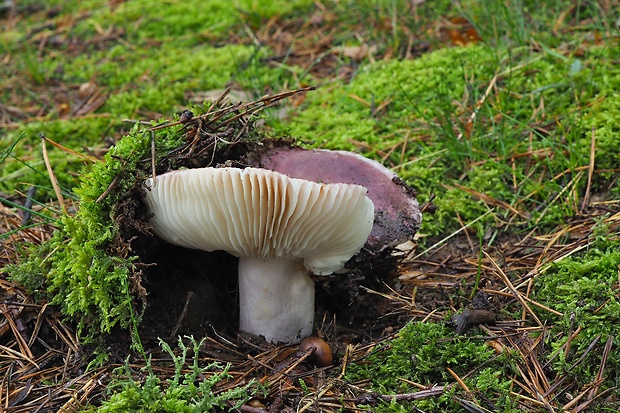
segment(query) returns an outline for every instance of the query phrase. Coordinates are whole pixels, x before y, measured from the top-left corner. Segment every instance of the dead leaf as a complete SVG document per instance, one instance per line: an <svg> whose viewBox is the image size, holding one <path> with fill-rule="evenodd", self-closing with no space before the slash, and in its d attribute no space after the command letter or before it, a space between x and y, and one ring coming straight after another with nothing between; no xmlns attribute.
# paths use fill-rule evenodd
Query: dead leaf
<svg viewBox="0 0 620 413"><path fill-rule="evenodd" d="M365 43L358 46L345 46L334 49L336 53L341 54L355 61L359 62L372 55L376 52L377 48L375 45L370 46Z"/></svg>
<svg viewBox="0 0 620 413"><path fill-rule="evenodd" d="M80 99L85 100L91 96L96 92L98 88L97 84L91 81L83 83L79 86L78 92L78 95Z"/></svg>
<svg viewBox="0 0 620 413"><path fill-rule="evenodd" d="M449 22L448 27L444 29L447 33L452 43L459 46L463 46L472 43L477 43L483 40L473 25L465 18L461 16L449 18Z"/></svg>

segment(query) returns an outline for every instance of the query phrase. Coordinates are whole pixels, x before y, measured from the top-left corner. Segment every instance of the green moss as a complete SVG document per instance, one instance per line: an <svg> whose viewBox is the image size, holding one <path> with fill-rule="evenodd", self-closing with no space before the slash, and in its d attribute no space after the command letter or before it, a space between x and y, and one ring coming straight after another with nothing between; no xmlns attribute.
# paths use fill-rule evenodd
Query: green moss
<svg viewBox="0 0 620 413"><path fill-rule="evenodd" d="M620 344L620 303L617 296L618 280L618 268L620 268L620 237L602 226L585 253L571 256L560 261L536 279L535 300L564 314L560 317L544 311L539 311L539 317L547 324L553 326L549 336L560 338L551 343L555 356L553 365L559 371L565 371L582 385L589 383L595 379L601 360L603 345L609 337L613 337L613 348L617 349ZM620 367L620 354L613 349L606 363L606 371L618 371ZM563 348L566 343L571 324L573 331L581 326L581 332L571 341L571 351L566 359ZM600 340L598 345L589 351L585 359L575 365L577 359L583 354L597 336ZM605 388L615 384L614 377L608 377L603 384Z"/></svg>
<svg viewBox="0 0 620 413"><path fill-rule="evenodd" d="M525 49L508 50L492 49L482 44L469 47L442 49L413 60L391 60L363 66L349 85L331 85L309 97L303 111L284 126L291 134L328 148L359 150L355 141L361 141L371 157L382 158L382 153L393 151L386 161L395 163L398 174L415 187L423 199L436 193L436 204L447 209L423 221L422 232L433 235L450 233L460 227L456 214L465 222L475 219L488 208L477 197L455 188L457 184L509 205L518 205L523 217L532 216L529 222L552 225L560 224L564 217L576 213L568 199L554 198L574 175L568 172L589 164L591 131L596 129L597 147L596 168L613 170L620 160L620 142L617 138L620 103L615 97L620 75L620 69L613 64L607 49L592 48L578 63L553 53L534 53ZM608 192L613 181L612 172L595 174L593 185L595 191ZM498 208L495 213L504 218L513 214L508 208ZM585 190L586 179L575 181L578 194ZM552 177L560 174L561 180L537 179L543 174ZM387 108L374 114L373 109L389 101ZM547 155L538 157L523 156L533 151ZM484 94L492 81L495 85L490 94ZM485 224L496 224L491 214ZM470 118L479 104L475 119Z"/></svg>
<svg viewBox="0 0 620 413"><path fill-rule="evenodd" d="M271 2L267 5L253 1L242 1L234 5L218 2L168 2L161 4L136 0L121 3L113 9L104 1L80 2L49 2L46 9L29 17L35 22L51 7L68 17L75 16L75 24L68 33L61 36L62 43L56 47L47 46L39 50L40 45L23 40L24 34L16 34L27 29L19 25L12 31L0 34L2 51L18 57L0 66L0 78L14 86L2 88L0 99L7 104L22 107L37 108L47 115L46 120L22 124L6 133L0 142L0 151L12 150L7 162L0 164L0 191L12 193L14 189L23 189L22 184L48 185L49 180L40 155L39 132L69 148L80 151L87 147L100 146L125 134L130 127L121 121L126 118L139 119L161 116L171 117L186 107L189 94L221 89L235 81L248 91L256 89L263 95L268 68L257 63L265 54L254 47L229 44L217 45L249 15L262 19L310 5L308 1L287 2L281 1ZM77 116L70 119L60 115L53 97L61 91L69 93L71 106L77 104L76 90L85 82L94 82L108 98L103 106L96 111L94 118ZM76 185L74 174L82 169L82 161L50 149L50 160L61 185L69 191ZM53 35L52 29L44 29L39 36ZM289 73L277 73L279 79ZM12 146L19 139L19 145Z"/></svg>
<svg viewBox="0 0 620 413"><path fill-rule="evenodd" d="M17 282L24 287L31 293L32 293L37 301L43 299L50 300L51 296L47 291L47 287L44 273L49 267L49 263L47 259L55 246L50 242L39 245L30 244L18 246L20 255L25 258L18 264L9 265L7 268L3 268L9 276L10 280Z"/></svg>
<svg viewBox="0 0 620 413"><path fill-rule="evenodd" d="M378 145L376 149L383 150L402 139L403 128L407 127L412 115L418 115L422 119L433 119L442 113L442 108L461 97L466 86L464 80L464 70L470 68L475 69L479 60L483 61L489 58L489 51L482 47L442 49L423 56L418 59L401 61L397 60L381 61L374 64L364 66L350 84L328 88L308 97L308 105L287 125L293 134L309 140L316 140L317 144L332 147L355 149L351 139ZM386 114L374 116L370 106L376 106L387 100L391 100ZM398 136L387 140L380 136L398 132Z"/></svg>
<svg viewBox="0 0 620 413"><path fill-rule="evenodd" d="M412 322L401 330L397 338L387 343L384 348L376 350L361 362L352 364L348 367L345 377L348 381L369 380L372 384L372 390L384 394L401 394L413 392L407 381L431 385L446 385L455 381L446 368L452 369L459 377L466 377L465 382L474 393L480 393L495 398L494 402L504 411L511 411L512 402L508 396L511 384L509 373L512 365L507 355L495 360L493 350L483 342L456 336L452 330L441 324L431 323ZM452 411L460 411L460 405L451 397L459 394L460 390L453 388L438 397L415 402L415 407L429 412ZM373 411L382 412L399 412L403 405L393 402L384 404ZM483 370L475 371L483 362L486 366Z"/></svg>
<svg viewBox="0 0 620 413"><path fill-rule="evenodd" d="M113 216L115 203L139 180L143 179L141 163L150 158L151 133L136 127L131 133L110 150L101 163L97 163L88 174L83 175L82 186L75 190L80 199L80 207L75 215L64 217L48 248L52 251L48 258L47 288L54 296L53 303L60 305L63 313L77 322L79 334L91 338L102 333L108 333L117 324L125 328L129 327L141 311L134 311L135 294L130 285L130 278L134 271L132 264L135 258L110 251L110 245L117 236L119 231ZM161 155L180 144L180 137L173 131L163 130L154 135L157 153ZM117 178L113 191L108 195L100 199Z"/></svg>
<svg viewBox="0 0 620 413"><path fill-rule="evenodd" d="M450 368L458 374L463 375L467 374L471 368L491 358L493 354L493 350L482 342L477 342L464 338L458 339L450 329L442 325L433 323L411 323L399 332L398 338L389 343L389 347L368 357L369 363L357 365L349 372L347 377L351 380L368 377L373 379L374 387L383 392L406 392L410 386L399 378L425 383L434 383L445 382L452 379L446 368Z"/></svg>
<svg viewBox="0 0 620 413"><path fill-rule="evenodd" d="M96 146L100 146L104 136L114 122L107 118L93 118L76 121L68 120L54 120L28 123L23 125L17 130L8 132L0 141L0 151L3 151L6 157L0 164L0 191L7 193L12 193L14 189L24 192L29 186L33 185L48 189L44 194L41 190L38 195L43 199L53 195L50 182L50 178L44 163L40 133L62 145L80 152L87 153ZM82 169L87 163L82 158L68 154L47 144L48 158L54 170L54 174L60 185L65 191L65 196L70 197L69 190L77 184L76 172Z"/></svg>
<svg viewBox="0 0 620 413"><path fill-rule="evenodd" d="M39 133L43 133L50 139L79 152L88 147L102 147L106 139L124 133L131 127L123 119L139 119L142 112L164 114L170 118L188 104L186 93L190 91L206 91L220 88L236 76L239 64L251 56L252 50L246 47L230 46L219 48L202 48L190 51L179 50L169 46L162 48L162 54L151 58L145 54L125 52L130 58L106 58L107 52L81 57L65 64L66 77L79 84L95 78L106 90L113 90L103 107L98 110L100 116L71 119L51 119L46 121L27 123L8 133L0 142L0 150L10 151L10 156L1 165L0 191L10 193L15 189L23 190L22 184L49 186L49 176L43 163ZM74 188L77 182L74 174L83 168L83 160L49 147L48 152L55 174L61 185L68 190ZM101 58L99 65L93 65L93 59Z"/></svg>
<svg viewBox="0 0 620 413"><path fill-rule="evenodd" d="M126 27L130 38L134 41L145 40L175 41L193 39L192 43L198 43L204 39L222 38L234 25L239 25L243 14L251 15L256 19L266 20L274 16L287 13L296 8L303 8L313 3L307 0L289 1L281 0L266 2L261 2L253 0L241 0L233 3L212 1L208 2L190 1L174 1L162 3L155 3L145 0L134 0L121 3L113 12L107 11L105 15L98 19L108 25Z"/></svg>

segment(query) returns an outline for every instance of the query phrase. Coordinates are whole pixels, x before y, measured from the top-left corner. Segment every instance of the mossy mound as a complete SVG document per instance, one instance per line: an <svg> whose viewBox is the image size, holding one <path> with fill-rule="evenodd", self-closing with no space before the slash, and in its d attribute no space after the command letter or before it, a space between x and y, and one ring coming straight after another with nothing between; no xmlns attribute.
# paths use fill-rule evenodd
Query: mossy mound
<svg viewBox="0 0 620 413"><path fill-rule="evenodd" d="M477 392L476 396L482 397L492 391L497 397L497 407L505 412L515 412L514 403L509 396L512 381L506 378L516 370L510 354L496 355L491 347L481 340L477 340L457 335L444 324L438 323L411 322L398 332L398 336L385 347L378 346L362 363L352 364L347 369L346 380L350 382L367 379L372 381L372 390L382 394L403 394L411 392L411 382L418 383L432 387L438 383L450 382L452 378L448 368L460 377L466 377L464 382ZM458 395L459 391L456 387L446 388L441 397L418 401L414 404L382 401L372 408L374 412L402 412L417 409L432 411L460 411Z"/></svg>

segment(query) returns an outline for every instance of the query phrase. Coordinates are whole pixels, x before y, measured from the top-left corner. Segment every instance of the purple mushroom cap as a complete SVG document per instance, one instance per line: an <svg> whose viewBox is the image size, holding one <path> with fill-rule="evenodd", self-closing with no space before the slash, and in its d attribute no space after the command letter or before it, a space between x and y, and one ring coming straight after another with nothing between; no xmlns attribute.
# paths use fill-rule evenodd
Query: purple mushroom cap
<svg viewBox="0 0 620 413"><path fill-rule="evenodd" d="M415 191L404 183L398 176L378 162L350 152L323 150L305 150L300 148L274 147L261 152L260 159L254 161L256 166L282 173L291 177L330 184L335 183L357 184L366 187L368 191L367 195L373 203L375 208L374 224L365 247L375 252L379 252L388 247L394 246L413 238L420 226L422 217L418 203L415 198Z"/></svg>

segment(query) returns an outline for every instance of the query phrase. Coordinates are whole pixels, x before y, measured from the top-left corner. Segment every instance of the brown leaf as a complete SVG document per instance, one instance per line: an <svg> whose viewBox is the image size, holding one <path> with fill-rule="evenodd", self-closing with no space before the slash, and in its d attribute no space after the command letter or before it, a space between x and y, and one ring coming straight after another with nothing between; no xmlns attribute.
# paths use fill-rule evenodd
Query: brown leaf
<svg viewBox="0 0 620 413"><path fill-rule="evenodd" d="M335 49L336 52L354 60L359 62L372 55L376 52L377 49L375 45L371 46L365 43L358 46L345 46Z"/></svg>

